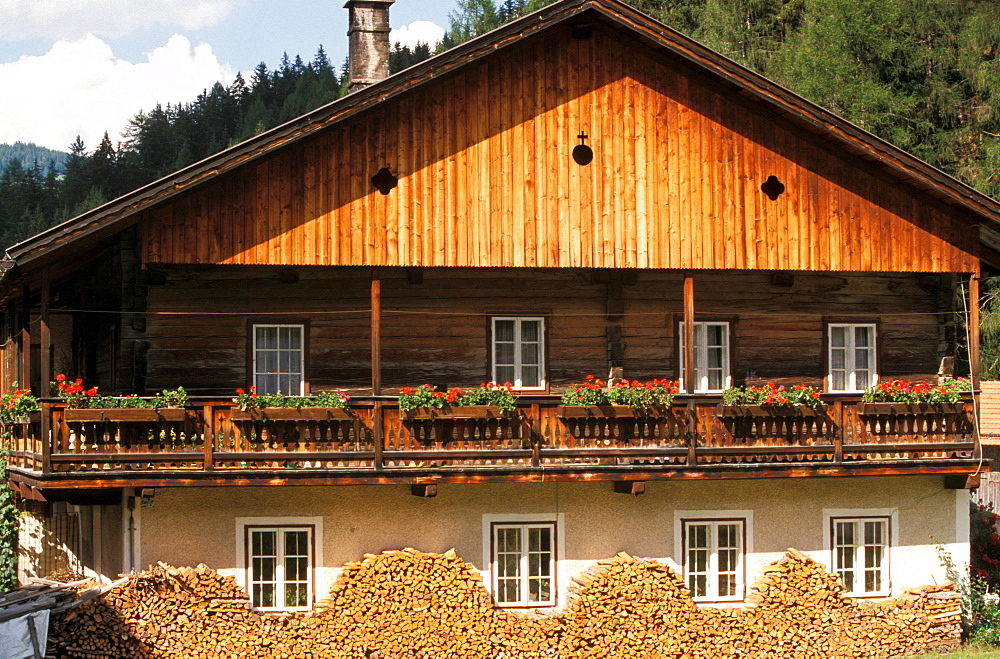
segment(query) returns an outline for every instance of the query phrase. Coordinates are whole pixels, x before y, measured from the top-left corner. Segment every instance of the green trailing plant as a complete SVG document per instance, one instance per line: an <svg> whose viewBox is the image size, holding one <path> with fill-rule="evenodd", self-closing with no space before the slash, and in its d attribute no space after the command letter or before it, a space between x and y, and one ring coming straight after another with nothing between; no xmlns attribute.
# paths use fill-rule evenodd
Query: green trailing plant
<svg viewBox="0 0 1000 659"><path fill-rule="evenodd" d="M932 384L925 381L917 383L896 379L883 382L866 389L862 397L863 402L944 403L955 403L961 401L963 393L971 391L971 380L960 378L947 378L938 384Z"/></svg>
<svg viewBox="0 0 1000 659"><path fill-rule="evenodd" d="M514 392L512 384L508 382L500 385L491 382L481 384L477 387L465 390L454 388L447 391L437 391L433 385L425 384L415 387L400 388L399 405L401 411L407 412L420 408L429 408L440 409L453 406L494 406L504 412L513 412L516 408L517 396Z"/></svg>
<svg viewBox="0 0 1000 659"><path fill-rule="evenodd" d="M582 383L571 383L560 399L566 405L624 405L636 408L644 408L654 406L671 406L674 396L679 390L679 383L663 379L655 379L645 382L621 378L608 387L606 382L591 375L587 375Z"/></svg>
<svg viewBox="0 0 1000 659"><path fill-rule="evenodd" d="M17 543L20 514L16 506L15 496L9 483L7 469L7 463L8 449L6 448L10 435L9 431L3 430L3 446L0 450L0 592L8 592L17 588Z"/></svg>
<svg viewBox="0 0 1000 659"><path fill-rule="evenodd" d="M17 587L17 546L19 514L14 493L9 483L7 469L7 459L12 434L10 426L20 422L31 413L39 410L37 399L27 390L17 389L17 383L12 383L10 390L0 396L0 592L7 592Z"/></svg>
<svg viewBox="0 0 1000 659"><path fill-rule="evenodd" d="M799 405L804 405L817 410L822 404L821 395L818 389L802 384L787 386L769 382L761 386L737 387L726 389L722 394L722 401L725 406L740 406L744 405L789 407Z"/></svg>
<svg viewBox="0 0 1000 659"><path fill-rule="evenodd" d="M321 407L347 409L350 396L341 390L330 392L323 392L314 397L288 396L281 393L267 394L257 394L255 386L251 386L247 389L238 388L233 401L236 406L243 410L259 409L271 407L300 409L306 407Z"/></svg>

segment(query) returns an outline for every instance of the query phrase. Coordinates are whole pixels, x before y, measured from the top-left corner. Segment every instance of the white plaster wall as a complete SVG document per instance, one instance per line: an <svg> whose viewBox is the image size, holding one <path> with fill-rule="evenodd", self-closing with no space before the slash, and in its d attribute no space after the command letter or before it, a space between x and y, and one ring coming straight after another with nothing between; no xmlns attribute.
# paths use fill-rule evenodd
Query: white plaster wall
<svg viewBox="0 0 1000 659"><path fill-rule="evenodd" d="M891 509L898 520L899 533L893 537L890 558L892 591L945 580L934 543L943 544L961 562L968 561L967 491L946 490L941 476L904 476L855 478L648 482L645 494L637 497L613 493L611 482L441 485L437 498L411 497L408 486L157 488L153 507L142 509L141 564L148 565L161 561L176 565L208 564L226 574L236 575L237 553L243 540L237 538L235 519L239 517L323 517L323 565L318 573L317 594L324 595L344 562L360 560L364 554L408 547L438 553L454 547L462 558L483 570L483 516L487 514L560 515L565 543L556 579L562 592L570 575L620 551L670 562L675 552L674 511L753 510L752 554L747 557L748 581L755 579L761 567L781 557L787 547L794 547L829 565L830 549L824 546L824 509Z"/></svg>

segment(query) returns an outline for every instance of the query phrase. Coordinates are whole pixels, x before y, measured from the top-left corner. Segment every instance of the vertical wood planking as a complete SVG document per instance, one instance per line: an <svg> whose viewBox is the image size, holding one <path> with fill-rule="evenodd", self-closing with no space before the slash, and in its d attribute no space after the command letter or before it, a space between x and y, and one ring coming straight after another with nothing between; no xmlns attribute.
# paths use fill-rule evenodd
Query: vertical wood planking
<svg viewBox="0 0 1000 659"><path fill-rule="evenodd" d="M521 43L378 106L143 212L145 262L339 265L711 268L737 269L967 271L975 267L974 244L963 232L963 220L937 202L775 115L676 62L639 48L623 48L615 33L599 27L591 40L575 40L568 35ZM386 197L372 192L369 178L384 165L400 176L400 185ZM570 156L580 130L587 132L596 158L590 166L575 165ZM768 175L778 176L787 190L777 201L766 200L759 188Z"/></svg>

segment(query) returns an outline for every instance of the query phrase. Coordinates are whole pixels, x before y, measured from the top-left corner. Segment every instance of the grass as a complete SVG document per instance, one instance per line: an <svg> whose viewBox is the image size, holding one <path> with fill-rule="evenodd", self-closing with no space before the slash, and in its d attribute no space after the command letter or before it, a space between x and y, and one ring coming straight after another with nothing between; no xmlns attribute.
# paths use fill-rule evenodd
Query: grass
<svg viewBox="0 0 1000 659"><path fill-rule="evenodd" d="M914 659L982 659L993 658L1000 659L1000 648L988 646L967 646L957 651L950 653L932 653L917 655Z"/></svg>

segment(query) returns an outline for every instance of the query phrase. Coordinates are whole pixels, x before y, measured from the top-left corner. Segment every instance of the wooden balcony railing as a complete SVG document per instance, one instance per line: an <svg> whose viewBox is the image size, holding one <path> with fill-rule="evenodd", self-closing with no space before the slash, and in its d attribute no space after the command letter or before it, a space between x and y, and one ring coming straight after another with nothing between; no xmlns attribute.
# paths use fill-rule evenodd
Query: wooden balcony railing
<svg viewBox="0 0 1000 659"><path fill-rule="evenodd" d="M717 469L742 465L851 465L971 460L977 455L972 399L953 406L891 409L867 407L855 397L834 397L822 412L787 414L777 410L721 408L718 398L679 397L671 408L630 416L614 416L598 410L588 416L569 415L553 397L522 398L517 412L507 417L414 419L400 412L393 399L354 399L349 413L323 418L275 419L234 411L230 401L206 400L179 410L109 410L80 413L55 402L45 402L38 419L13 427L9 441L11 469L39 474L71 474L83 472L228 472L267 470L390 474L394 473L558 470L617 471Z"/></svg>

